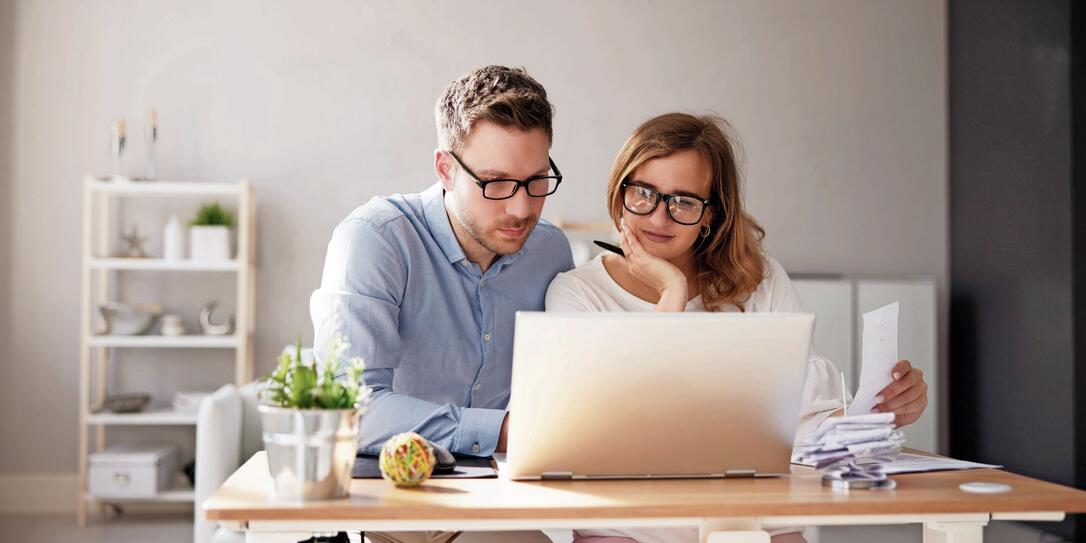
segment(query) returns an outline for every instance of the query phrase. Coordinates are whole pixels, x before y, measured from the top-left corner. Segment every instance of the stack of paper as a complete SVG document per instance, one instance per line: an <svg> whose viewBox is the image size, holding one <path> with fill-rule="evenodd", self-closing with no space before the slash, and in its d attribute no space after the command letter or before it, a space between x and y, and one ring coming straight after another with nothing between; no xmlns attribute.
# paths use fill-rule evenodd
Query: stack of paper
<svg viewBox="0 0 1086 543"><path fill-rule="evenodd" d="M838 480L857 480L880 481L886 479L885 466L891 463L906 441L902 432L893 425L894 413L878 413L830 418L808 439L795 445L796 462L812 466L821 471L825 477Z"/></svg>

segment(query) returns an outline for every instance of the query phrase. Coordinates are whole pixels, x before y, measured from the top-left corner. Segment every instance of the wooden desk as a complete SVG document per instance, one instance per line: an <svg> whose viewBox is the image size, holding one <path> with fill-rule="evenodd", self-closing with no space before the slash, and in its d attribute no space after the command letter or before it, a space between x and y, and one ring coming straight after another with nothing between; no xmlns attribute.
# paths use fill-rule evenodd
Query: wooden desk
<svg viewBox="0 0 1086 543"><path fill-rule="evenodd" d="M660 526L700 526L702 542L769 541L763 529L784 526L923 523L925 542L974 543L982 541L983 527L991 520L1061 521L1066 513L1086 512L1086 492L997 470L977 470L898 475L896 490L838 492L822 486L819 474L810 468L793 465L791 478L704 480L663 480L515 482L501 479L435 479L416 489L398 489L383 480L354 479L349 499L319 502L289 502L275 498L264 451L253 456L203 504L207 518L248 532L248 543L291 543L308 538L315 532L445 530L477 531L564 528L610 528ZM1011 492L992 495L969 494L959 490L958 484L971 481L1001 482L1014 486Z"/></svg>

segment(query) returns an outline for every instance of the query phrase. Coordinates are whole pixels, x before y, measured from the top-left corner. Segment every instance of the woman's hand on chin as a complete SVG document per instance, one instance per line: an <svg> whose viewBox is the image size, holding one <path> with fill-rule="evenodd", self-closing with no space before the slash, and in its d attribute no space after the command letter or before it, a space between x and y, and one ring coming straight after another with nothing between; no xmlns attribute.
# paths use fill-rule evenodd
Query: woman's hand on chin
<svg viewBox="0 0 1086 543"><path fill-rule="evenodd" d="M643 247L636 235L623 219L620 224L623 238L622 247L625 254L625 260L630 274L656 291L661 296L656 307L657 311L671 311L682 312L685 308L688 298L688 286L686 277L680 269L668 261L648 253Z"/></svg>

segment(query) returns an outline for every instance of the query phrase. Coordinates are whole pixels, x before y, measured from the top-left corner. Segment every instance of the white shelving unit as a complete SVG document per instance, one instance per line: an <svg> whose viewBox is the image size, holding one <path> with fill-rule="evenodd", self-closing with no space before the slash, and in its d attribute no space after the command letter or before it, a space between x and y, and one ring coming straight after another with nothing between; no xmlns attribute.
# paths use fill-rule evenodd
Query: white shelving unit
<svg viewBox="0 0 1086 543"><path fill-rule="evenodd" d="M87 345L94 347L111 347L118 348L122 347L137 348L231 348L239 347L244 343L239 335L225 336L203 336L197 335L175 336L125 336L93 335L87 339Z"/></svg>
<svg viewBox="0 0 1086 543"><path fill-rule="evenodd" d="M114 413L106 412L89 414L86 421L88 425L154 425L159 426L182 425L195 425L198 414L175 411L171 409L161 408L138 413Z"/></svg>
<svg viewBox="0 0 1086 543"><path fill-rule="evenodd" d="M93 258L90 263L90 268L98 270L149 270L172 271L214 271L231 272L240 270L240 264L236 261L212 262L206 262L186 260L169 260L154 258L139 259L125 258Z"/></svg>
<svg viewBox="0 0 1086 543"><path fill-rule="evenodd" d="M168 490L160 493L152 498L111 498L105 500L89 495L85 495L83 501L87 505L92 505L104 501L120 504L131 503L159 502L162 503L194 503L194 490L191 488L172 488Z"/></svg>
<svg viewBox="0 0 1086 543"><path fill-rule="evenodd" d="M87 493L88 456L92 450L105 449L105 429L109 426L195 426L198 415L161 408L130 414L91 411L92 406L106 398L109 354L112 349L234 349L234 381L238 386L251 380L253 371L253 297L255 290L254 243L256 210L252 184L244 179L231 183L212 183L157 181L132 181L123 183L89 177L84 180L83 204L82 312L81 331L79 441L79 498L77 506L77 522L81 526L85 525L88 506L109 503L153 502L191 503L195 500L192 488L172 488L149 498L99 499ZM97 335L94 330L96 305L111 299L111 283L120 281L124 272L163 272L194 273L236 273L235 333L229 336L186 335L173 337L157 335L131 336ZM196 198L217 197L234 199L237 207L237 256L233 261L208 261L117 258L108 256L114 218L111 213L118 199L159 198Z"/></svg>

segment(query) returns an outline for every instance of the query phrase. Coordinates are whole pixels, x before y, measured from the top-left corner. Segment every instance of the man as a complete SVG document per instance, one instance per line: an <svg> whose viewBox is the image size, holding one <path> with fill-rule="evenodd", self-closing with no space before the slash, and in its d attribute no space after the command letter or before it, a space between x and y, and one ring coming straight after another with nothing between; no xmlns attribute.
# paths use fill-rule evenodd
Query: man
<svg viewBox="0 0 1086 543"><path fill-rule="evenodd" d="M321 286L310 298L317 350L324 349L335 332L345 335L351 345L350 354L365 359L364 381L374 392L361 426L360 452L376 454L391 435L412 430L458 454L485 456L505 450L515 311L543 310L546 289L556 274L573 268L569 243L559 228L539 219L547 196L557 190L562 178L550 156L553 109L542 86L523 70L488 65L451 82L435 105L439 147L434 151L434 167L438 182L422 193L376 197L357 209L338 225L329 244ZM425 540L450 541L457 534L429 534Z"/></svg>

